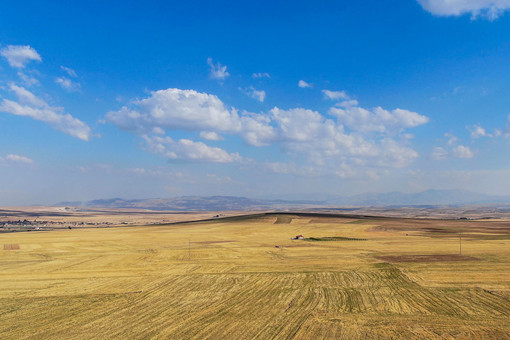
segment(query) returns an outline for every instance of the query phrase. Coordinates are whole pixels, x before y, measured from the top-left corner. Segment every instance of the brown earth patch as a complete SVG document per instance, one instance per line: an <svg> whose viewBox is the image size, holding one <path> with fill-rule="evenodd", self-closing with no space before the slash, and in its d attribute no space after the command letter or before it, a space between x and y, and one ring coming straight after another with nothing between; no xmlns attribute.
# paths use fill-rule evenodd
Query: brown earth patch
<svg viewBox="0 0 510 340"><path fill-rule="evenodd" d="M19 244L4 244L4 250L19 250L20 248Z"/></svg>
<svg viewBox="0 0 510 340"><path fill-rule="evenodd" d="M481 260L475 257L450 254L441 255L405 255L393 256L389 255L385 256L376 256L376 258L385 261L393 263L421 262L439 262L462 261L476 261Z"/></svg>
<svg viewBox="0 0 510 340"><path fill-rule="evenodd" d="M353 219L341 218L329 218L325 217L327 218L315 218L311 219L308 223L332 223L330 224L336 223L340 223L338 224L345 223L350 223L355 221L357 221Z"/></svg>
<svg viewBox="0 0 510 340"><path fill-rule="evenodd" d="M293 218L294 217L288 216L278 216L273 224L290 224L292 222Z"/></svg>
<svg viewBox="0 0 510 340"><path fill-rule="evenodd" d="M236 240L224 240L222 241L198 241L192 242L190 243L201 244L217 244L224 243L239 242Z"/></svg>
<svg viewBox="0 0 510 340"><path fill-rule="evenodd" d="M374 222L375 226L368 228L367 231L374 232L416 231L425 233L428 236L434 235L453 236L461 232L465 238L471 233L490 234L499 236L510 235L510 221L504 220L505 221L465 220L441 220L419 219L395 219L391 218L378 220ZM479 236L474 237L479 239Z"/></svg>

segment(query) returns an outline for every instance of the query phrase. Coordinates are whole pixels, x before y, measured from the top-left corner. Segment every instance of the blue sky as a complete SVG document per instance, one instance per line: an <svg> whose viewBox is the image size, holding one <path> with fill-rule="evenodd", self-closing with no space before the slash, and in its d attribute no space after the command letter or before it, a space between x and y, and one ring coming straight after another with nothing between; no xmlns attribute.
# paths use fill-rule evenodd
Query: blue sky
<svg viewBox="0 0 510 340"><path fill-rule="evenodd" d="M252 2L89 1L85 3L20 1L0 5L0 205L49 204L61 201L114 197L139 198L191 195L232 195L273 198L317 199L368 192L415 192L430 189L464 189L493 194L510 194L510 126L507 122L510 112L510 0L398 0L390 3L365 0L279 3L266 1Z"/></svg>

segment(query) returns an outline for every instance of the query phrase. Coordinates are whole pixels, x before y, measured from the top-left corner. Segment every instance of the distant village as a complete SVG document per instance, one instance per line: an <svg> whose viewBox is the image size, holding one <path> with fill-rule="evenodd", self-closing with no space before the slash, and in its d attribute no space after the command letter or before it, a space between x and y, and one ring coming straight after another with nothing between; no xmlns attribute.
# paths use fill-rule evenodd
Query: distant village
<svg viewBox="0 0 510 340"><path fill-rule="evenodd" d="M99 228L103 227L107 227L119 224L120 223L115 224L111 222L74 222L34 220L32 221L25 219L23 220L12 220L4 221L0 222L0 233L5 232L28 231L41 231L57 229L71 229L75 227L80 227L86 226L90 227L94 226ZM121 222L120 224L132 224L129 222Z"/></svg>

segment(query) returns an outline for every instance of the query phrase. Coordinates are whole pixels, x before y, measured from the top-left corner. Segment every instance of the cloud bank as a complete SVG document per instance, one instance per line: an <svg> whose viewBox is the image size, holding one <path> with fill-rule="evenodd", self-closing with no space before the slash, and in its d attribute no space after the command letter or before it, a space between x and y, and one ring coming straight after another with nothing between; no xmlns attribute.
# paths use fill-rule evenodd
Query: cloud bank
<svg viewBox="0 0 510 340"><path fill-rule="evenodd" d="M246 144L255 147L278 145L283 152L321 171L325 169L334 169L343 164L344 169L348 166L402 167L409 165L419 154L407 145L409 139L401 135L404 131L428 123L428 117L403 109L386 110L382 108L366 109L359 107L357 101L349 100L339 103L341 107L332 107L328 113L333 118L328 118L317 111L301 108L284 109L275 107L267 112L253 113L228 107L215 95L189 90L171 88L152 92L149 97L135 101L117 111L107 112L105 119L119 128L140 135L145 142L147 150L170 159L224 163L237 162L248 160L235 153L227 151L229 139L222 136L230 135L242 138ZM222 142L225 148L213 147L198 141L194 141L192 137L176 140L164 135L173 131L184 131L206 141ZM336 100L349 97L342 91L337 91L341 94L330 91L329 95ZM273 166L268 168L286 168L283 166Z"/></svg>

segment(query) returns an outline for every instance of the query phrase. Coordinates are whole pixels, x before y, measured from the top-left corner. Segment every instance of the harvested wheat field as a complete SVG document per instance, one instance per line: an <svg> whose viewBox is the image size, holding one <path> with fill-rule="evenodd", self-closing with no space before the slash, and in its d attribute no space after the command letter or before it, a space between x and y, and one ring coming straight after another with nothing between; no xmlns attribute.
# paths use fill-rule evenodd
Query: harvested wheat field
<svg viewBox="0 0 510 340"><path fill-rule="evenodd" d="M303 214L227 218L208 222L155 226L100 229L82 229L0 234L3 245L20 245L17 250L0 249L0 339L372 339L376 338L457 339L510 339L510 221L468 221L414 220L377 218L365 219L311 216ZM462 256L459 256L459 232L462 232ZM297 235L303 235L305 240L290 240Z"/></svg>

